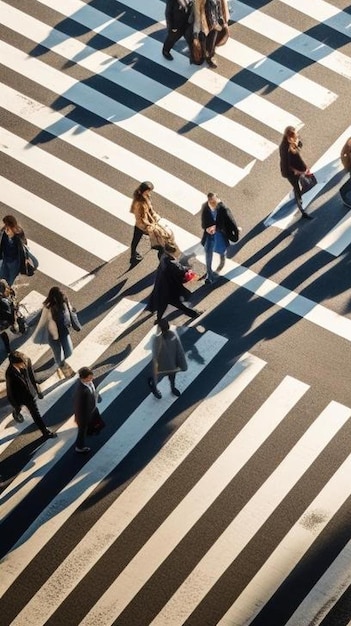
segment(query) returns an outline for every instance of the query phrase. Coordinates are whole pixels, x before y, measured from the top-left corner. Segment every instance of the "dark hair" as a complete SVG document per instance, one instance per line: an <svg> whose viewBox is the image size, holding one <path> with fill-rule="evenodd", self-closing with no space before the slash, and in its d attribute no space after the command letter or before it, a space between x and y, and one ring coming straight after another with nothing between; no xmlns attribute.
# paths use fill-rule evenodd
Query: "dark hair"
<svg viewBox="0 0 351 626"><path fill-rule="evenodd" d="M215 197L217 197L217 194L213 192L209 192L207 195L208 200L210 200Z"/></svg>
<svg viewBox="0 0 351 626"><path fill-rule="evenodd" d="M43 304L48 308L55 308L59 309L63 308L64 303L67 303L67 296L63 292L59 286L53 286L49 291L48 295Z"/></svg>
<svg viewBox="0 0 351 626"><path fill-rule="evenodd" d="M164 247L164 251L168 254L172 255L177 252L177 248L174 244L170 243L166 243Z"/></svg>
<svg viewBox="0 0 351 626"><path fill-rule="evenodd" d="M153 191L154 187L153 183L149 181L145 181L141 183L140 184L133 194L133 198L139 200L141 199L143 193L148 190Z"/></svg>
<svg viewBox="0 0 351 626"><path fill-rule="evenodd" d="M78 370L79 377L80 379L84 379L88 377L89 376L93 375L93 371L88 367L84 366Z"/></svg>
<svg viewBox="0 0 351 626"><path fill-rule="evenodd" d="M162 333L163 333L169 330L170 326L168 320L164 319L160 319L158 322L158 326L160 329Z"/></svg>
<svg viewBox="0 0 351 626"><path fill-rule="evenodd" d="M9 360L10 364L18 364L22 363L26 364L26 359L25 354L19 351L15 351L9 354Z"/></svg>
<svg viewBox="0 0 351 626"><path fill-rule="evenodd" d="M18 223L15 217L11 215L6 215L3 219L4 226L9 228L16 234L17 234L21 233L23 229L22 228Z"/></svg>

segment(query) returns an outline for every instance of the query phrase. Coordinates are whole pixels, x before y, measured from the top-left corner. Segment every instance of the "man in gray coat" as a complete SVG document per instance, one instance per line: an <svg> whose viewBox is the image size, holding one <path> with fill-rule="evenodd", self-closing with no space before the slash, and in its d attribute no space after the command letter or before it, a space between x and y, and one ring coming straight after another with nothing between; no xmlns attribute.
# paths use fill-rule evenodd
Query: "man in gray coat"
<svg viewBox="0 0 351 626"><path fill-rule="evenodd" d="M183 348L177 333L171 330L168 321L161 318L158 322L158 330L153 339L152 346L152 354L153 376L148 379L149 387L156 398L159 399L163 396L157 387L158 377L168 375L170 383L172 394L178 397L182 394L175 386L175 382L176 372L181 371L186 371L188 366Z"/></svg>

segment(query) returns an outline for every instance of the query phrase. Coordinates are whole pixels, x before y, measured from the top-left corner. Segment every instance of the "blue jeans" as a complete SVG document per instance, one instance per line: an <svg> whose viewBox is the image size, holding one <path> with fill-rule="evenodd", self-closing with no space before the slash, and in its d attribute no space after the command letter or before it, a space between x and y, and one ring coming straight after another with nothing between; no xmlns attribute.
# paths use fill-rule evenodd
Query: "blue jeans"
<svg viewBox="0 0 351 626"><path fill-rule="evenodd" d="M61 367L64 363L66 358L72 355L73 351L73 346L71 338L69 334L63 336L59 339L55 340L49 334L49 339L48 341L54 355L54 358L58 367Z"/></svg>
<svg viewBox="0 0 351 626"><path fill-rule="evenodd" d="M5 279L10 286L12 286L20 270L20 262L19 257L15 259L10 261L2 260L0 268L0 278Z"/></svg>
<svg viewBox="0 0 351 626"><path fill-rule="evenodd" d="M211 235L207 234L204 247L205 252L206 266L207 274L207 278L212 279L214 275L213 273L212 266L213 255L215 243L215 239L214 235Z"/></svg>

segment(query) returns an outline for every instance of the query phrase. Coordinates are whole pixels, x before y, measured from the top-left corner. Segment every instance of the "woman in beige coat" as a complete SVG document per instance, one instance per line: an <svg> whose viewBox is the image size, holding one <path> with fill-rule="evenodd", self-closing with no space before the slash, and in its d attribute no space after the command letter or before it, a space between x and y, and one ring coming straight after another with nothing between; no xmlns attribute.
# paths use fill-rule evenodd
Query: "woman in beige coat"
<svg viewBox="0 0 351 626"><path fill-rule="evenodd" d="M145 234L149 235L155 225L160 218L160 216L154 211L151 200L151 193L155 187L150 181L145 181L140 184L133 194L133 200L130 211L135 217L135 224L132 242L131 243L131 256L130 263L133 264L142 260L142 256L137 251L137 247L143 235Z"/></svg>
<svg viewBox="0 0 351 626"><path fill-rule="evenodd" d="M223 45L228 39L229 33L228 28L229 12L227 0L194 0L193 43L193 47L191 53L191 61L197 64L201 64L205 59L210 68L216 68L217 66L214 60L215 50L216 46Z"/></svg>

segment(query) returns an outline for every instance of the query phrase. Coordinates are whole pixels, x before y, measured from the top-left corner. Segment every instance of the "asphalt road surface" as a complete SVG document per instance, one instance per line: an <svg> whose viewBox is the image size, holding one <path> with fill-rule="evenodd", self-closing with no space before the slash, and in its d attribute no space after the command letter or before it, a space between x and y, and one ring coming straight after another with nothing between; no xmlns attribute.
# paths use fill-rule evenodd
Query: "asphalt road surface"
<svg viewBox="0 0 351 626"><path fill-rule="evenodd" d="M350 555L351 391L349 381L351 326L350 279L351 217L338 192L346 177L339 160L341 147L350 135L351 6L347 0L231 1L230 41L217 52L218 69L190 65L184 40L178 41L171 63L160 54L165 35L164 1L9 0L0 2L1 213L16 215L40 264L33 278L18 277L17 294L26 307L30 327L26 336L11 335L11 345L31 356L45 395L39 403L45 421L59 436L44 443L26 411L23 424L14 423L6 396L0 401L1 557L0 567L1 626L147 626L348 626L351 620ZM132 268L129 263L133 218L129 211L133 191L142 179L154 182L153 205L173 230L179 245L201 277L205 271L199 211L208 191L215 191L230 208L243 230L214 286L201 280L191 284L193 305L205 312L194 322L170 308L166 313L181 337L188 358L188 371L177 376L181 397L172 396L166 378L160 385L162 400L156 400L147 386L154 318L144 310L159 261L145 237L139 247L144 259ZM74 453L76 426L71 412L75 378L59 382L49 347L34 344L31 338L44 297L53 284L61 285L78 311L83 330L71 333L75 350L69 361L75 372L84 364L93 367L106 428L91 440L91 455ZM298 126L303 142L303 155L319 183L303 200L312 220L301 219L279 170L278 145L286 125ZM3 382L8 360L3 352L0 376Z"/></svg>

